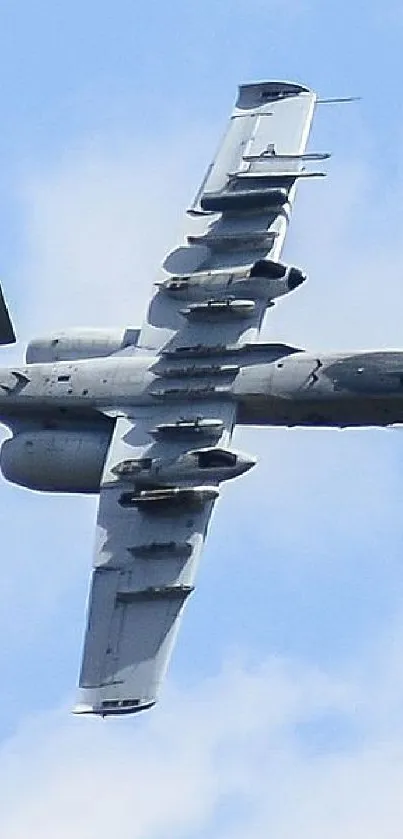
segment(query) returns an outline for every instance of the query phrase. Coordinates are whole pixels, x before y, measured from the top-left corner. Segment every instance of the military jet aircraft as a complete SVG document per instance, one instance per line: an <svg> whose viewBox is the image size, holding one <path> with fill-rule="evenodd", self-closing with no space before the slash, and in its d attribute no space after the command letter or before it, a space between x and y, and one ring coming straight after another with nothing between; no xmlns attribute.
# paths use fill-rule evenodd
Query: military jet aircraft
<svg viewBox="0 0 403 839"><path fill-rule="evenodd" d="M194 587L196 572L212 510L223 482L248 471L256 459L230 447L235 423L268 426L384 426L403 421L403 353L389 352L313 354L285 344L258 340L263 318L278 297L294 292L307 280L302 270L279 261L298 181L323 175L308 166L329 156L305 151L316 102L315 92L299 84L273 81L241 86L226 135L188 212L184 240L167 256L159 272L145 321L140 329L71 331L29 342L22 366L0 370L0 419L13 433L3 444L0 456L1 473L11 482L45 492L100 493L94 563L76 713L119 715L150 708L156 702L176 637L183 609ZM0 301L0 337L3 345L16 339L3 297Z"/></svg>

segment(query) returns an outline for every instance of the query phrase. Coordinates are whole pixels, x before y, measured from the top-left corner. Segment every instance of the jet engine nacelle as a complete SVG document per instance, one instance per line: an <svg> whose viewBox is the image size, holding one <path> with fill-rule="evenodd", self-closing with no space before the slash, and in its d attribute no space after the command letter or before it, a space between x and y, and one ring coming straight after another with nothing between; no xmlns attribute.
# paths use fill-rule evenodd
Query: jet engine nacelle
<svg viewBox="0 0 403 839"><path fill-rule="evenodd" d="M110 440L110 431L103 429L94 431L39 430L22 432L4 442L0 452L0 466L2 474L8 481L30 489L48 492L79 493L99 493L102 472Z"/></svg>
<svg viewBox="0 0 403 839"><path fill-rule="evenodd" d="M139 329L126 328L126 329L105 330L99 329L87 329L83 331L79 329L72 329L47 337L35 339L28 344L26 352L26 363L47 363L108 356L127 347L136 345L139 334Z"/></svg>

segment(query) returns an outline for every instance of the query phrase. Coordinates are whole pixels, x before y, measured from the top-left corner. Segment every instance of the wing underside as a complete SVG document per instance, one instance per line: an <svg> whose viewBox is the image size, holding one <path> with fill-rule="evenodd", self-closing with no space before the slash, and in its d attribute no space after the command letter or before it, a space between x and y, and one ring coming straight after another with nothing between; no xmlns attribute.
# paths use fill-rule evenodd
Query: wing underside
<svg viewBox="0 0 403 839"><path fill-rule="evenodd" d="M256 340L266 310L272 303L266 285L280 273L278 264L298 180L311 174L305 170L305 161L319 156L304 154L315 104L315 94L306 88L288 83L269 82L242 86L225 136L188 213L184 241L168 255L160 272L135 353L155 356L160 385L155 392L155 404L148 408L136 408L118 418L103 474L97 525L97 540L77 711L107 715L134 712L154 705L167 667L185 603L193 591L197 567L220 480L205 479L200 469L184 479L171 468L182 457L207 446L232 456L228 449L236 416L234 406L228 398L228 386L240 367L225 362L228 354ZM129 474L141 462L143 472L157 464L170 471L171 479L145 482Z"/></svg>
<svg viewBox="0 0 403 839"><path fill-rule="evenodd" d="M268 82L242 86L225 135L216 155L188 212L183 240L166 258L157 279L157 290L152 299L139 337L138 352L168 350L179 346L207 342L216 343L219 335L224 343L255 340L268 304L265 283L248 283L254 265L267 261L267 280L270 276L269 264L279 261L298 181L321 173L307 170L306 163L326 155L306 155L305 151L317 96L307 88L287 83ZM199 297L211 299L245 298L255 305L243 318L220 318L217 323L202 317L183 316L189 290L184 284L189 276L199 288Z"/></svg>
<svg viewBox="0 0 403 839"><path fill-rule="evenodd" d="M131 712L149 707L155 702L169 659L185 604L194 587L195 576L214 502L218 492L214 485L204 485L202 469L200 479L183 480L179 490L166 482L155 493L155 483L148 484L141 491L117 473L121 464L157 462L174 461L191 448L215 444L227 445L232 430L233 410L231 404L211 404L207 413L204 406L195 403L178 425L177 410L169 410L118 418L101 487L97 526L97 541L80 684L80 696L75 712L107 714Z"/></svg>

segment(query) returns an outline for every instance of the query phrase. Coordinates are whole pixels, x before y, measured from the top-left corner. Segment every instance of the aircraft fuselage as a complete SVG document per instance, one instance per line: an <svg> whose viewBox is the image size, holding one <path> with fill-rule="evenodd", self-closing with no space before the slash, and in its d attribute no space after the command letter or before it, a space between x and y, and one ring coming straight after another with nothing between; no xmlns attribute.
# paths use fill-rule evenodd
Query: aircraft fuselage
<svg viewBox="0 0 403 839"><path fill-rule="evenodd" d="M235 401L238 407L237 423L258 425L351 426L381 426L403 422L403 351L379 351L322 355L297 352L268 361L256 359L241 365L230 358L221 359L220 364L201 362L178 366L155 357L132 355L64 362L33 364L0 369L0 420L10 427L32 418L36 423L39 417L93 418L95 423L99 414L109 414L130 408L134 410L157 404L174 406L177 402L190 404L220 399Z"/></svg>

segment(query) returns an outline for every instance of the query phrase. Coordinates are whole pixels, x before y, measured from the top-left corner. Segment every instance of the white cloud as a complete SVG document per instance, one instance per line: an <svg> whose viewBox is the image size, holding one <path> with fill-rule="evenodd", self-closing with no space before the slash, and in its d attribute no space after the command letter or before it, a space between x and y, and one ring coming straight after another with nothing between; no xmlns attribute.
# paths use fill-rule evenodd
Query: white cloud
<svg viewBox="0 0 403 839"><path fill-rule="evenodd" d="M25 214L27 240L25 257L19 271L24 290L24 305L20 330L24 338L38 331L71 326L91 326L140 325L159 264L168 250L173 247L183 215L183 210L191 200L197 177L202 175L198 168L206 164L201 155L203 143L199 132L189 132L178 139L165 139L164 147L155 139L146 146L103 147L100 143L88 144L68 155L52 170L31 175L21 190L22 204Z"/></svg>
<svg viewBox="0 0 403 839"><path fill-rule="evenodd" d="M320 839L325 834L333 839L341 834L351 839L375 839L381 832L384 839L400 837L402 806L400 791L403 767L402 724L389 725L390 699L402 701L402 676L381 664L368 679L330 678L314 669L273 659L256 667L231 663L219 677L199 685L188 695L172 694L164 709L137 720L100 722L68 719L64 710L26 720L15 735L1 749L0 790L0 830L9 839L49 839L57 833L58 839L74 835L78 839L102 839L112 832L122 839L168 839L173 835L192 839L202 834L213 839L262 839L268 835L276 839L293 839L297 831L301 839ZM322 739L314 748L303 730L311 725L311 741L319 733ZM347 733L340 746L340 732L344 729ZM377 713L384 697L382 717Z"/></svg>
<svg viewBox="0 0 403 839"><path fill-rule="evenodd" d="M403 189L400 180L382 184L380 172L368 148L366 157L342 162L332 170L328 180L300 189L287 249L288 258L308 271L308 282L294 294L283 300L267 317L265 334L281 334L298 345L323 351L390 347L402 347L403 333L401 313L402 300L403 252L396 208L401 202Z"/></svg>

